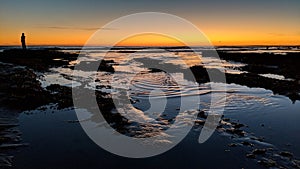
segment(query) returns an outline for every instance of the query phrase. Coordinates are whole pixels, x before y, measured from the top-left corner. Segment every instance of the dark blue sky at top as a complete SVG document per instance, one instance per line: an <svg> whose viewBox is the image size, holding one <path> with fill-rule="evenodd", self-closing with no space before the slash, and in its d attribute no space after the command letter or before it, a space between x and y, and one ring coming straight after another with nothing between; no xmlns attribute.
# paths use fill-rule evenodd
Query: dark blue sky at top
<svg viewBox="0 0 300 169"><path fill-rule="evenodd" d="M78 21L101 18L101 20L106 21L125 15L138 12L142 12L153 11L171 13L189 19L194 19L198 17L203 18L213 18L226 19L227 17L244 16L247 18L256 17L270 17L269 19L275 19L273 17L300 17L300 0L264 0L266 1L258 0L245 1L241 0L208 0L210 1L192 0L153 1L131 0L111 0L107 1L95 0L53 0L49 1L35 0L13 0L9 1L0 0L0 9L1 19L8 19L5 17L11 17L11 19L18 19L19 18L30 21L32 19L43 23L43 20L57 21L64 20L64 18L71 19L72 23L77 17Z"/></svg>

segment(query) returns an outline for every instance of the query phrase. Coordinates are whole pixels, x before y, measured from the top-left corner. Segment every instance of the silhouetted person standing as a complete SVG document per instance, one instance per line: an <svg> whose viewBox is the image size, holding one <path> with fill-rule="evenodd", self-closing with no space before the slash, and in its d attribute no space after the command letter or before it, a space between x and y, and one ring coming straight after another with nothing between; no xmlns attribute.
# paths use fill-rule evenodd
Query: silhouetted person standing
<svg viewBox="0 0 300 169"><path fill-rule="evenodd" d="M27 50L26 49L25 37L24 33L22 33L21 40L23 50Z"/></svg>

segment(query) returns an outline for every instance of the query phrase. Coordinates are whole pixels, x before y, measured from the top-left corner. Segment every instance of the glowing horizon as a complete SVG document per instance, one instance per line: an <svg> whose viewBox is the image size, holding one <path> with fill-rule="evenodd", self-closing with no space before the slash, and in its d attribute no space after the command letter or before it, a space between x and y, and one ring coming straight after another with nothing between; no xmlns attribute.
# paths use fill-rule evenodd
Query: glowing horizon
<svg viewBox="0 0 300 169"><path fill-rule="evenodd" d="M236 46L259 45L266 45L264 46L279 45L288 46L300 45L300 35L296 36L279 36L275 34L273 35L269 34L257 33L257 35L242 33L244 32L236 32L235 35L230 35L230 33L209 33L209 30L206 34L212 45L217 46ZM37 33L33 33L24 31L26 38L26 42L28 46L83 46L92 35L89 31L80 33L76 37L72 36L72 32L55 32L56 37L52 34L34 31ZM140 40L143 38L138 39L136 42L131 41L125 42L118 46L180 46L161 39L157 38L152 39L148 37L144 41ZM19 31L19 33L13 36L5 37L0 39L0 46L16 46L20 45L20 38L22 31ZM105 46L109 45L104 43L102 44L94 44L100 46ZM196 43L195 46L199 46Z"/></svg>
<svg viewBox="0 0 300 169"><path fill-rule="evenodd" d="M292 38L288 37L275 39L274 41L274 37L268 38L261 38L264 36L258 36L257 38L248 35L248 37L241 35L244 39L239 39L234 37L230 38L226 37L220 38L214 35L211 36L207 35L207 36L213 46L249 46L253 45L254 46L259 45L270 46L275 45L275 46L279 45L286 46L295 46L300 45L300 36L296 36ZM71 37L67 39L63 37L69 36L64 34L57 37L47 37L42 35L43 38L25 32L26 38L26 42L28 46L84 46L90 36L88 35L83 35L80 37ZM156 37L147 37L147 34L144 38L140 36L138 38L132 39L129 41L125 41L119 44L115 46L182 46L170 41L164 39L160 39ZM0 46L16 46L21 45L20 40L21 32L10 40L12 41L3 41L2 42L0 38ZM89 45L91 46L110 46L106 43L101 44ZM193 46L202 46L196 44ZM45 39L47 40L42 40Z"/></svg>

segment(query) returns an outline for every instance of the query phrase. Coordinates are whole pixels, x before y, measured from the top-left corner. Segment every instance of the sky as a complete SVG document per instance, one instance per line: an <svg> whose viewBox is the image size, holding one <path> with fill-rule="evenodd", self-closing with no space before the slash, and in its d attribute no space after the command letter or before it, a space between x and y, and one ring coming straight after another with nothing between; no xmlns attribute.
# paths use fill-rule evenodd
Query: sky
<svg viewBox="0 0 300 169"><path fill-rule="evenodd" d="M0 45L19 45L22 31L26 34L26 40L28 45L84 45L89 38L100 28L112 21L120 17L131 14L141 12L160 12L172 14L185 19L197 26L208 38L213 45L300 45L300 0L267 0L263 1L259 0L253 0L249 1L241 0L211 0L207 1L195 0L187 0L183 1L176 0L168 1L164 0L158 1L128 0L112 0L108 1L94 0L53 0L49 1L37 0L0 0ZM146 35L143 39L142 45L170 45L168 40L163 41L159 38L155 38ZM106 29L107 35L113 35L120 31L128 31L116 28ZM188 34L182 25L178 25L175 29L180 30L182 34ZM129 40L121 45L137 45L140 43ZM102 44L97 45L106 45L110 44L110 37L106 36ZM190 41L196 43L196 39L190 38Z"/></svg>

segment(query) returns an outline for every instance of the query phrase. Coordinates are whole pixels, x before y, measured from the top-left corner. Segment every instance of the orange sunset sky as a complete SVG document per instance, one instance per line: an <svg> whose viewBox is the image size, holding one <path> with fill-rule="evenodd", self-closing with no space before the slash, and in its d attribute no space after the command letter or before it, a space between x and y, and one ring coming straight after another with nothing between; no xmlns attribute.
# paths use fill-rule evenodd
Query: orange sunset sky
<svg viewBox="0 0 300 169"><path fill-rule="evenodd" d="M84 45L89 38L95 31L111 21L125 15L140 12L154 11L168 13L184 18L197 26L209 39L213 45L300 45L300 0L293 0L281 1L277 0L261 2L257 0L249 1L239 1L235 0L227 1L212 1L208 2L204 1L165 1L161 2L139 1L134 0L125 2L120 0L113 0L108 2L96 1L62 1L54 0L50 2L34 0L24 1L19 0L9 1L4 1L0 0L0 45L19 45L21 32L25 32L27 45ZM177 45L161 37L147 35L125 41L121 45L131 45L135 46L140 45ZM191 37L187 39L196 45L197 40L190 34L181 28L181 33L186 34ZM116 28L106 29L108 35L114 34L119 31L127 31ZM105 39L101 45L109 45L109 36ZM180 25L178 25L177 31L180 29Z"/></svg>

